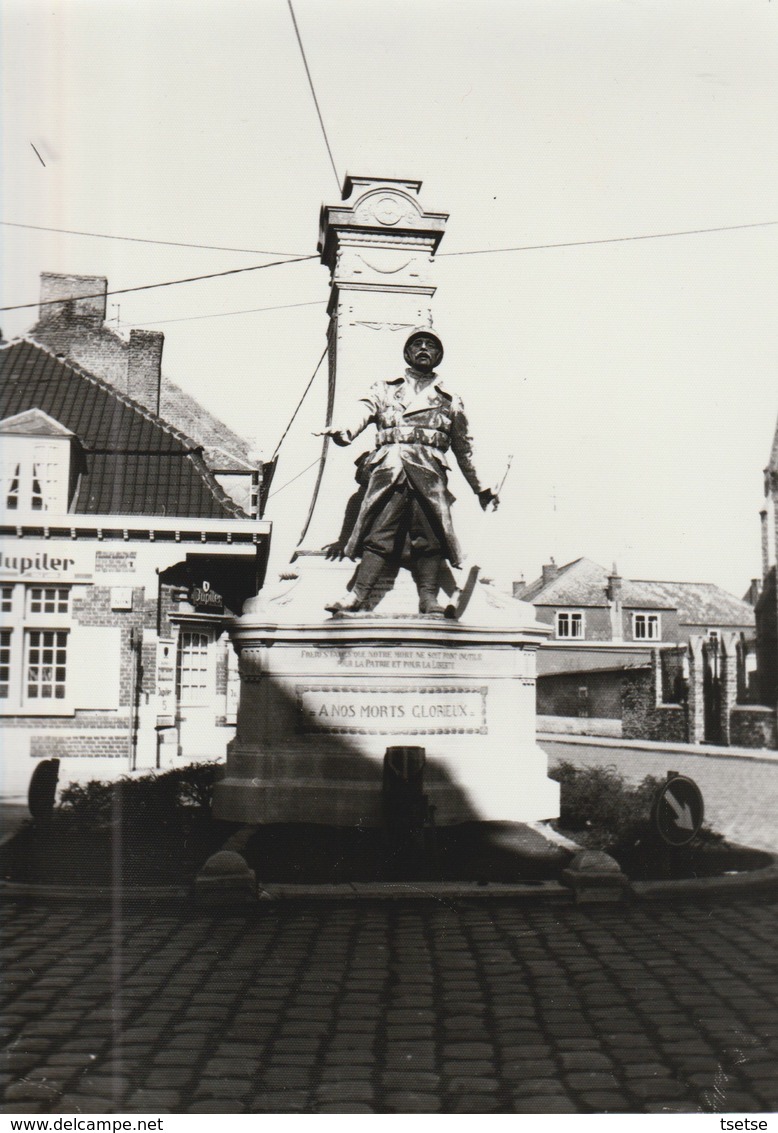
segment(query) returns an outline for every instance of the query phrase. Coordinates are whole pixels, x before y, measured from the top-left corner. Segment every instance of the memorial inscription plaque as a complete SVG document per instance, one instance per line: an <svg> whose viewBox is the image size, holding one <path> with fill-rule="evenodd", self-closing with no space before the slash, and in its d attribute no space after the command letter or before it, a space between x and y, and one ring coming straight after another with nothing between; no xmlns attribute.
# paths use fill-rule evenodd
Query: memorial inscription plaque
<svg viewBox="0 0 778 1133"><path fill-rule="evenodd" d="M486 715L487 687L439 687L423 689L413 686L337 686L325 687L296 687L300 732L323 731L341 734L376 735L487 734Z"/></svg>

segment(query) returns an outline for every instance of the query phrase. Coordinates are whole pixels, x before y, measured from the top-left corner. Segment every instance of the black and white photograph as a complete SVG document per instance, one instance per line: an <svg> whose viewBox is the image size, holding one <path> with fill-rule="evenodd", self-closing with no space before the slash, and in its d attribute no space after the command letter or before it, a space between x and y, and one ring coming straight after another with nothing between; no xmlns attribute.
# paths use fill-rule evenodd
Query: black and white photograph
<svg viewBox="0 0 778 1133"><path fill-rule="evenodd" d="M2 5L0 396L0 931L2 942L0 1109L8 1130L177 1132L314 1114L518 1115L531 1129L630 1120L709 1130L770 1130L778 1105L778 319L778 2L756 0L9 0Z"/></svg>

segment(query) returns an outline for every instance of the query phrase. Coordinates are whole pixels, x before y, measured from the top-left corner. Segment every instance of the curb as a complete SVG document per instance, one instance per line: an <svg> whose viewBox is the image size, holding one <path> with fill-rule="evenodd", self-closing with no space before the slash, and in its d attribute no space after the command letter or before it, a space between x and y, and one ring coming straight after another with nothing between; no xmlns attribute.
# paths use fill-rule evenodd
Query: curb
<svg viewBox="0 0 778 1133"><path fill-rule="evenodd" d="M535 739L540 743L555 743L606 748L617 748L640 751L653 755L676 754L712 759L735 759L766 763L778 763L778 749L725 747L707 744L684 744L676 742L655 741L638 739L627 739L571 733L561 733L538 731Z"/></svg>
<svg viewBox="0 0 778 1133"><path fill-rule="evenodd" d="M353 882L316 885L304 884L258 884L257 902L239 903L239 907L247 909L288 901L311 900L386 900L411 899L434 900L535 899L574 902L574 891L557 881L520 882ZM737 897L774 891L778 894L778 853L769 865L757 870L715 877L631 882L626 893L639 901L681 898ZM104 887L82 887L26 884L0 881L0 899L20 899L143 902L177 904L200 911L209 911L221 906L195 900L191 888L170 886Z"/></svg>

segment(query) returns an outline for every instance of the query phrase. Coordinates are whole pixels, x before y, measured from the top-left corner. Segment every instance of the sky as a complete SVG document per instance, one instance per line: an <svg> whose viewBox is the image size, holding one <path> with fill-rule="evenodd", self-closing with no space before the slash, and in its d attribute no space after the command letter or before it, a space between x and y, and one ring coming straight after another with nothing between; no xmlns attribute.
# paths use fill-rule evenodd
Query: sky
<svg viewBox="0 0 778 1133"><path fill-rule="evenodd" d="M130 288L316 254L320 205L337 202L345 173L420 179L422 206L451 214L435 267L434 323L447 348L441 373L465 401L487 471L497 480L513 457L498 513L481 515L458 471L452 475L456 526L472 560L501 583L537 576L543 563L587 556L630 577L711 581L741 595L761 567L759 524L763 476L778 417L776 286L778 274L778 71L775 60L778 2L752 0L395 0L292 0L332 155L330 161L286 0L6 0L2 12L2 307L36 302L43 271L107 276L110 288ZM109 322L126 333L131 325L165 331L164 372L268 456L274 451L325 346L329 272L317 259L109 297ZM267 516L292 550L307 511L320 443L310 434L324 424L325 378L321 371L283 445ZM1 312L4 337L24 335L38 316L35 308ZM728 227L732 230L645 239L659 234Z"/></svg>

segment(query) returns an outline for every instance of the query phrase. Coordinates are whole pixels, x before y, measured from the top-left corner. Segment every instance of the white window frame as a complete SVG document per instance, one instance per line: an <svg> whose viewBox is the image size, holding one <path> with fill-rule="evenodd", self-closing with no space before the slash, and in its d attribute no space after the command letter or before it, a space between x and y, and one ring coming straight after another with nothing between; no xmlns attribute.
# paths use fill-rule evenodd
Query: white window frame
<svg viewBox="0 0 778 1133"><path fill-rule="evenodd" d="M42 703L46 707L49 703L63 704L67 697L67 683L69 630L60 628L49 629L26 626L24 632L24 657L22 677L22 703L38 708Z"/></svg>
<svg viewBox="0 0 778 1133"><path fill-rule="evenodd" d="M216 635L213 629L201 626L183 627L179 629L176 651L176 701L180 708L197 708L209 706L214 702L216 682ZM197 655L204 658L204 664L198 666L197 672L203 675L203 683L193 687L188 681L184 684L184 661L186 656L185 649L191 647L193 637L202 638ZM190 673L195 671L190 665L185 672Z"/></svg>
<svg viewBox="0 0 778 1133"><path fill-rule="evenodd" d="M661 641L661 616L658 612L652 611L636 611L632 613L632 636L634 641ZM645 633L638 634L638 619L643 619L645 623ZM656 632L651 632L653 628Z"/></svg>
<svg viewBox="0 0 778 1133"><path fill-rule="evenodd" d="M72 711L70 702L74 660L71 645L71 586L56 582L20 582L3 580L0 584L0 606L3 616L4 642L0 648L7 651L2 660L2 668L7 664L8 681L0 681L0 685L7 685L7 695L0 697L0 715L70 715ZM37 671L35 686L40 690L51 688L51 695L29 695L30 674L34 659ZM65 669L59 680L55 671L51 681L45 680L43 669ZM33 636L40 633L56 635L51 643ZM50 650L54 651L50 665L44 664L43 658ZM64 665L58 663L57 651L64 650ZM31 652L36 649L46 650L46 654L38 657Z"/></svg>
<svg viewBox="0 0 778 1133"><path fill-rule="evenodd" d="M585 640L585 623L584 612L581 610L558 610L555 614L555 635L558 640L569 640L580 641ZM567 622L567 627L572 631L575 626L579 627L580 632L562 632L562 626L563 619Z"/></svg>
<svg viewBox="0 0 778 1133"><path fill-rule="evenodd" d="M68 508L72 446L70 438L46 436L34 437L2 434L2 497L0 508L7 518L19 514L67 513Z"/></svg>

